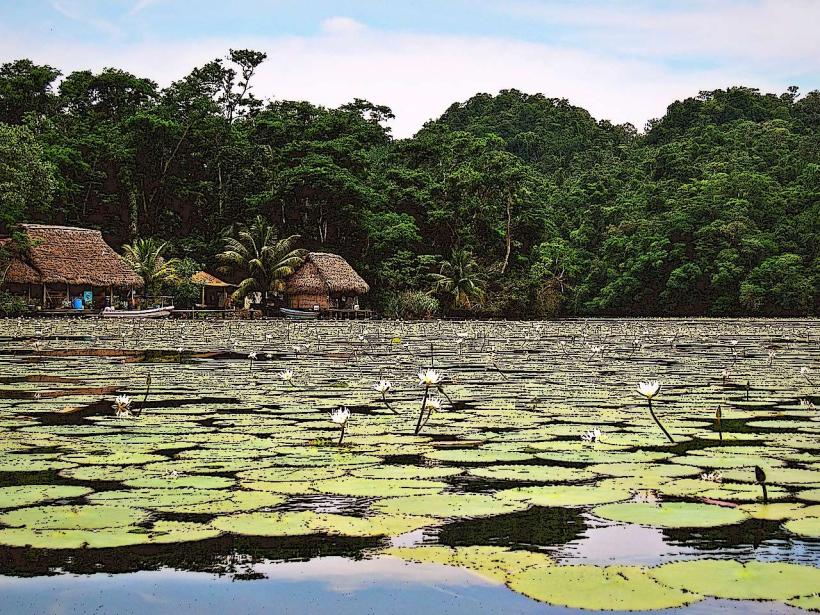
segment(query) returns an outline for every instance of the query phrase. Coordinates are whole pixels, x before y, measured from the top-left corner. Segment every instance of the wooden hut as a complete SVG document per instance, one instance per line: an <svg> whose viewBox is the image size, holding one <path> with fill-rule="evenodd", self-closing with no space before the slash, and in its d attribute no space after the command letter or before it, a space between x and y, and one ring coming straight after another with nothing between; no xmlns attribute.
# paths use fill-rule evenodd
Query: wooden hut
<svg viewBox="0 0 820 615"><path fill-rule="evenodd" d="M291 275L286 280L285 294L287 306L294 309L307 309L332 310L349 310L358 309L358 296L369 292L369 286L348 263L345 259L338 255L318 252L312 252L307 255L303 264Z"/></svg>
<svg viewBox="0 0 820 615"><path fill-rule="evenodd" d="M25 253L14 255L5 276L4 287L8 291L26 298L30 303L39 305L46 309L62 307L79 297L87 307L101 308L107 296L109 303L114 303L116 295L124 298L130 290L143 287L143 279L103 240L101 231L71 227L24 224L21 229L27 237L30 245ZM8 244L9 239L0 240Z"/></svg>
<svg viewBox="0 0 820 615"><path fill-rule="evenodd" d="M201 288L201 297L200 306L213 309L225 309L228 304L228 295L229 289L234 288L235 285L225 282L214 276L204 271L198 271L191 276L191 282Z"/></svg>

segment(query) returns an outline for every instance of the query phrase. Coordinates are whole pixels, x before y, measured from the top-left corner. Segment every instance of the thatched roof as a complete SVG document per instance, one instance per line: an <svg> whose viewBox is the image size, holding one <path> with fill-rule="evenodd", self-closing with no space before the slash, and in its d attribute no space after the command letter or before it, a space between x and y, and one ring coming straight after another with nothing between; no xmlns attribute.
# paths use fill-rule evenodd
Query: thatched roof
<svg viewBox="0 0 820 615"><path fill-rule="evenodd" d="M21 226L32 245L26 254L13 260L6 278L7 283L34 283L100 286L143 287L143 280L103 239L100 231L80 228L27 224Z"/></svg>
<svg viewBox="0 0 820 615"><path fill-rule="evenodd" d="M369 286L342 257L334 254L315 252L310 252L302 266L287 278L285 293L289 295L312 294L340 294L359 295L369 292Z"/></svg>
<svg viewBox="0 0 820 615"><path fill-rule="evenodd" d="M191 276L191 283L201 286L214 287L222 287L226 288L235 286L235 285L225 282L214 276L204 271L198 271Z"/></svg>

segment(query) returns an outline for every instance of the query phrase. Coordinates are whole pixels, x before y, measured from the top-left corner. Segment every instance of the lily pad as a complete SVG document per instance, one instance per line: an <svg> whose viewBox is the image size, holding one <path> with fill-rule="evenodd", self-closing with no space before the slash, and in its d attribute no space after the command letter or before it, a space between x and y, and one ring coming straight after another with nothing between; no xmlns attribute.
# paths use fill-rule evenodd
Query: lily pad
<svg viewBox="0 0 820 615"><path fill-rule="evenodd" d="M54 485L20 485L0 488L0 508L15 508L33 505L49 501L80 497L92 492L90 488L76 486Z"/></svg>
<svg viewBox="0 0 820 615"><path fill-rule="evenodd" d="M456 463L492 463L518 461L525 461L533 458L534 455L520 452L474 449L449 449L429 452L424 454L426 458L440 461Z"/></svg>
<svg viewBox="0 0 820 615"><path fill-rule="evenodd" d="M619 489L603 487L595 485L556 485L549 486L526 487L506 490L493 494L500 499L507 499L519 501L525 501L533 505L549 507L554 506L564 507L611 503L628 499L631 493L626 489Z"/></svg>
<svg viewBox="0 0 820 615"><path fill-rule="evenodd" d="M42 530L60 529L69 530L77 529L84 530L91 530L132 525L146 520L149 516L146 511L131 507L110 506L102 505L60 505L58 506L44 506L18 509L0 514L0 523L12 527Z"/></svg>
<svg viewBox="0 0 820 615"><path fill-rule="evenodd" d="M469 468L467 472L471 475L489 479L500 480L531 481L538 482L578 482L594 478L594 474L581 469L558 466L513 464L515 465L498 465L486 467Z"/></svg>
<svg viewBox="0 0 820 615"><path fill-rule="evenodd" d="M683 502L671 502L659 504L636 502L607 504L597 507L592 511L596 516L614 521L618 521L658 527L674 528L695 527L712 527L724 525L730 525L741 522L748 518L744 512L734 508L706 504Z"/></svg>
<svg viewBox="0 0 820 615"><path fill-rule="evenodd" d="M820 585L820 568L790 563L752 561L745 564L731 560L702 559L670 563L650 570L650 574L661 583L670 587L720 598L743 600L782 600L815 593Z"/></svg>
<svg viewBox="0 0 820 615"><path fill-rule="evenodd" d="M440 494L438 495L418 495L385 499L373 504L373 508L383 513L394 515L419 515L445 518L452 517L478 517L499 515L524 510L530 506L527 502L505 500L482 494Z"/></svg>
<svg viewBox="0 0 820 615"><path fill-rule="evenodd" d="M532 567L510 576L508 584L513 590L540 601L576 609L633 611L656 610L683 606L703 599L698 594L665 586L648 575L646 568L634 566L616 566L602 567L587 565L572 566L558 566Z"/></svg>

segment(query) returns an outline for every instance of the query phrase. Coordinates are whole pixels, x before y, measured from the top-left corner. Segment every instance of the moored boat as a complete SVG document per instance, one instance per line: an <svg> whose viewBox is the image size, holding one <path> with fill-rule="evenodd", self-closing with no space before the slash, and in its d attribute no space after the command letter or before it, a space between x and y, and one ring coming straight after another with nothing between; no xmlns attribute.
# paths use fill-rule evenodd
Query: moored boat
<svg viewBox="0 0 820 615"><path fill-rule="evenodd" d="M101 317L112 318L161 318L170 316L174 309L174 305L141 310L117 310L113 308L106 308L101 313Z"/></svg>
<svg viewBox="0 0 820 615"><path fill-rule="evenodd" d="M284 317L297 320L308 320L317 319L319 315L319 311L307 310L303 310L281 307L280 311Z"/></svg>

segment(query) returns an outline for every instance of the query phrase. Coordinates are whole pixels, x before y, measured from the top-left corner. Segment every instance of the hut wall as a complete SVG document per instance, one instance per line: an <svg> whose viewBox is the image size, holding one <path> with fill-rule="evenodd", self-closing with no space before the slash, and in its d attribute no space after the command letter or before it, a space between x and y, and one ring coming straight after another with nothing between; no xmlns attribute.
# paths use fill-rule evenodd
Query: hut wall
<svg viewBox="0 0 820 615"><path fill-rule="evenodd" d="M329 296L325 295L297 294L293 295L288 295L288 307L295 309L312 309L314 305L319 305L321 309L327 309L331 308Z"/></svg>

